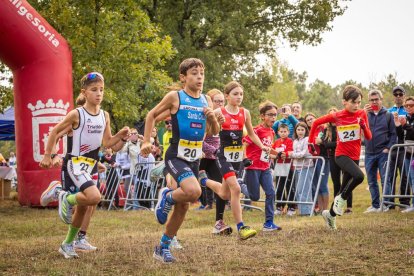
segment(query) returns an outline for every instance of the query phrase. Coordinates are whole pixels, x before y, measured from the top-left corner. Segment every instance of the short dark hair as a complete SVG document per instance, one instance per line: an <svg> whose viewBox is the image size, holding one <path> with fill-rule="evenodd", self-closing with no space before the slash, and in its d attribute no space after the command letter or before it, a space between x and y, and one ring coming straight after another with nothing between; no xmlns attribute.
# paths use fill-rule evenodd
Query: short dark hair
<svg viewBox="0 0 414 276"><path fill-rule="evenodd" d="M362 100L363 97L361 89L354 85L346 85L343 91L343 99L346 101L352 100L354 101L360 96Z"/></svg>
<svg viewBox="0 0 414 276"><path fill-rule="evenodd" d="M405 103L408 101L414 101L414 96L410 96L406 98L404 102Z"/></svg>
<svg viewBox="0 0 414 276"><path fill-rule="evenodd" d="M264 102L259 105L259 112L262 116L263 115L269 110L273 109L273 108L277 110L278 109L276 105L272 102L267 100L267 101Z"/></svg>
<svg viewBox="0 0 414 276"><path fill-rule="evenodd" d="M188 58L181 62L181 63L179 66L179 73L183 75L186 75L188 70L195 67L200 67L204 69L205 68L204 64L200 59L194 58Z"/></svg>
<svg viewBox="0 0 414 276"><path fill-rule="evenodd" d="M283 129L281 128L288 129L289 132L289 126L287 124L281 123L278 125L278 130Z"/></svg>
<svg viewBox="0 0 414 276"><path fill-rule="evenodd" d="M298 122L300 123L296 124L296 126L295 126L293 135L294 139L297 139L298 138L296 132L297 128L300 127L304 127L305 129L305 136L306 138L309 134L309 129L306 123L304 122Z"/></svg>

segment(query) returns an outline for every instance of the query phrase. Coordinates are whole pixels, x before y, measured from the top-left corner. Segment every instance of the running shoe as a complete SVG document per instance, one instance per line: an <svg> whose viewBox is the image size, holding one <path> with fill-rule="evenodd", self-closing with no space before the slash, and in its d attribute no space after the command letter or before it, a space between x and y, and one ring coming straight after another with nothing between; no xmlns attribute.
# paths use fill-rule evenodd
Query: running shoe
<svg viewBox="0 0 414 276"><path fill-rule="evenodd" d="M233 231L232 228L224 223L223 220L220 220L216 221L215 225L212 231L212 234L219 235L230 235L232 232Z"/></svg>
<svg viewBox="0 0 414 276"><path fill-rule="evenodd" d="M167 187L165 187L159 190L158 199L154 213L157 220L161 225L165 224L168 218L168 215L172 208L172 205L167 201L167 197L166 196L169 191L172 191Z"/></svg>
<svg viewBox="0 0 414 276"><path fill-rule="evenodd" d="M170 246L171 249L175 249L179 250L184 248L183 247L178 240L176 236L175 235L171 241Z"/></svg>
<svg viewBox="0 0 414 276"><path fill-rule="evenodd" d="M322 216L324 219L328 228L331 230L335 230L337 229L336 224L336 217L334 217L330 214L329 210L325 210L322 212Z"/></svg>
<svg viewBox="0 0 414 276"><path fill-rule="evenodd" d="M157 260L168 264L176 261L176 260L172 255L170 250L161 248L161 246L156 246L153 255L153 257Z"/></svg>
<svg viewBox="0 0 414 276"><path fill-rule="evenodd" d="M80 237L82 238L78 238L74 241L74 245L73 246L75 250L84 251L96 251L97 249L97 247L93 246L87 241L86 237Z"/></svg>
<svg viewBox="0 0 414 276"><path fill-rule="evenodd" d="M198 179L201 186L202 187L206 187L206 184L203 185L201 180L208 178L207 174L205 170L200 170L199 172Z"/></svg>
<svg viewBox="0 0 414 276"><path fill-rule="evenodd" d="M269 221L263 224L263 232L269 232L282 230L282 228L273 223L274 222Z"/></svg>
<svg viewBox="0 0 414 276"><path fill-rule="evenodd" d="M67 224L71 224L72 220L72 207L67 200L67 195L68 197L69 193L64 191L61 191L59 194L59 206L58 213L59 211L59 216L63 222Z"/></svg>
<svg viewBox="0 0 414 276"><path fill-rule="evenodd" d="M46 206L50 203L58 200L59 193L62 189L62 186L60 181L52 181L49 185L47 189L43 192L40 198L40 202L41 206L45 207Z"/></svg>
<svg viewBox="0 0 414 276"><path fill-rule="evenodd" d="M240 239L245 240L250 239L248 238L254 237L257 233L257 231L253 229L248 226L242 226L239 231L239 235Z"/></svg>
<svg viewBox="0 0 414 276"><path fill-rule="evenodd" d="M281 216L283 213L283 211L281 207L277 207L274 214L276 216Z"/></svg>
<svg viewBox="0 0 414 276"><path fill-rule="evenodd" d="M401 211L401 213L407 213L414 212L414 207L410 207L408 208L407 208Z"/></svg>
<svg viewBox="0 0 414 276"><path fill-rule="evenodd" d="M293 208L289 208L286 215L290 217L294 216L296 214L296 210Z"/></svg>
<svg viewBox="0 0 414 276"><path fill-rule="evenodd" d="M333 210L337 215L342 216L344 213L344 209L346 204L346 200L342 198L340 194L334 198Z"/></svg>
<svg viewBox="0 0 414 276"><path fill-rule="evenodd" d="M59 249L59 253L60 253L67 259L73 258L77 258L79 257L77 253L75 251L72 243L68 244L63 242L60 247Z"/></svg>
<svg viewBox="0 0 414 276"><path fill-rule="evenodd" d="M371 206L367 208L365 212L364 210L364 214L371 213L380 213L381 211L381 209L380 208L376 208L372 206Z"/></svg>

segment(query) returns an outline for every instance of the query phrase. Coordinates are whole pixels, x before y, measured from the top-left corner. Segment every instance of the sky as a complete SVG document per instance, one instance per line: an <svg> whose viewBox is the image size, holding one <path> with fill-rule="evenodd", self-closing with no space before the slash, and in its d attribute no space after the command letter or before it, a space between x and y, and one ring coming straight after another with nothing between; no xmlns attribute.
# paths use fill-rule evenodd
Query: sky
<svg viewBox="0 0 414 276"><path fill-rule="evenodd" d="M297 50L290 48L288 44L278 47L277 52L280 60L288 65L293 70L300 73L304 71L308 72L308 84L319 79L334 86L343 83L348 80L354 80L367 86L371 83L380 81L390 74L396 74L398 82L414 81L414 36L412 30L414 26L414 1L410 0L354 0L347 3L348 8L342 16L335 18L332 23L333 29L322 35L323 40L321 44L314 46L300 45Z"/></svg>

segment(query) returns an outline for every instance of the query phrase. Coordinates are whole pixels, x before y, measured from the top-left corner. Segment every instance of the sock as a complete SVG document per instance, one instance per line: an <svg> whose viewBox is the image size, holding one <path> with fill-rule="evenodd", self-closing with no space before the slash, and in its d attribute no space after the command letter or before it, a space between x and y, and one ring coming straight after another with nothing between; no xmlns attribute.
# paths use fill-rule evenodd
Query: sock
<svg viewBox="0 0 414 276"><path fill-rule="evenodd" d="M76 194L71 194L66 197L66 198L69 204L73 206L76 205L77 205Z"/></svg>
<svg viewBox="0 0 414 276"><path fill-rule="evenodd" d="M162 249L169 249L169 247L171 243L172 238L169 237L165 234L164 233L160 241L160 245Z"/></svg>
<svg viewBox="0 0 414 276"><path fill-rule="evenodd" d="M65 240L64 242L68 244L71 244L74 240L80 228L77 228L71 225L69 225L69 229Z"/></svg>
<svg viewBox="0 0 414 276"><path fill-rule="evenodd" d="M78 238L80 239L84 239L86 236L86 231L84 231L80 230L78 233Z"/></svg>
<svg viewBox="0 0 414 276"><path fill-rule="evenodd" d="M241 230L239 229L245 225L243 224L245 223L241 222L237 224L237 228L239 232Z"/></svg>
<svg viewBox="0 0 414 276"><path fill-rule="evenodd" d="M166 195L166 200L169 204L174 205L176 203L173 198L172 195L172 191L170 192Z"/></svg>

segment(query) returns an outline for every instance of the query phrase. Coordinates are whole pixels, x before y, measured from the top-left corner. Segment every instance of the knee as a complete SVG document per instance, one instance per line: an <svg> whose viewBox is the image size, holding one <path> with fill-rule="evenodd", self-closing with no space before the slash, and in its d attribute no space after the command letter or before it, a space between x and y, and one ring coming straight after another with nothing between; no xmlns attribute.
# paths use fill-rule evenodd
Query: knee
<svg viewBox="0 0 414 276"><path fill-rule="evenodd" d="M361 173L358 173L355 177L355 181L359 184L363 182L364 180L364 175L361 171Z"/></svg>
<svg viewBox="0 0 414 276"><path fill-rule="evenodd" d="M195 201L201 196L202 192L199 186L194 188L188 189L185 192L187 197L189 201Z"/></svg>

